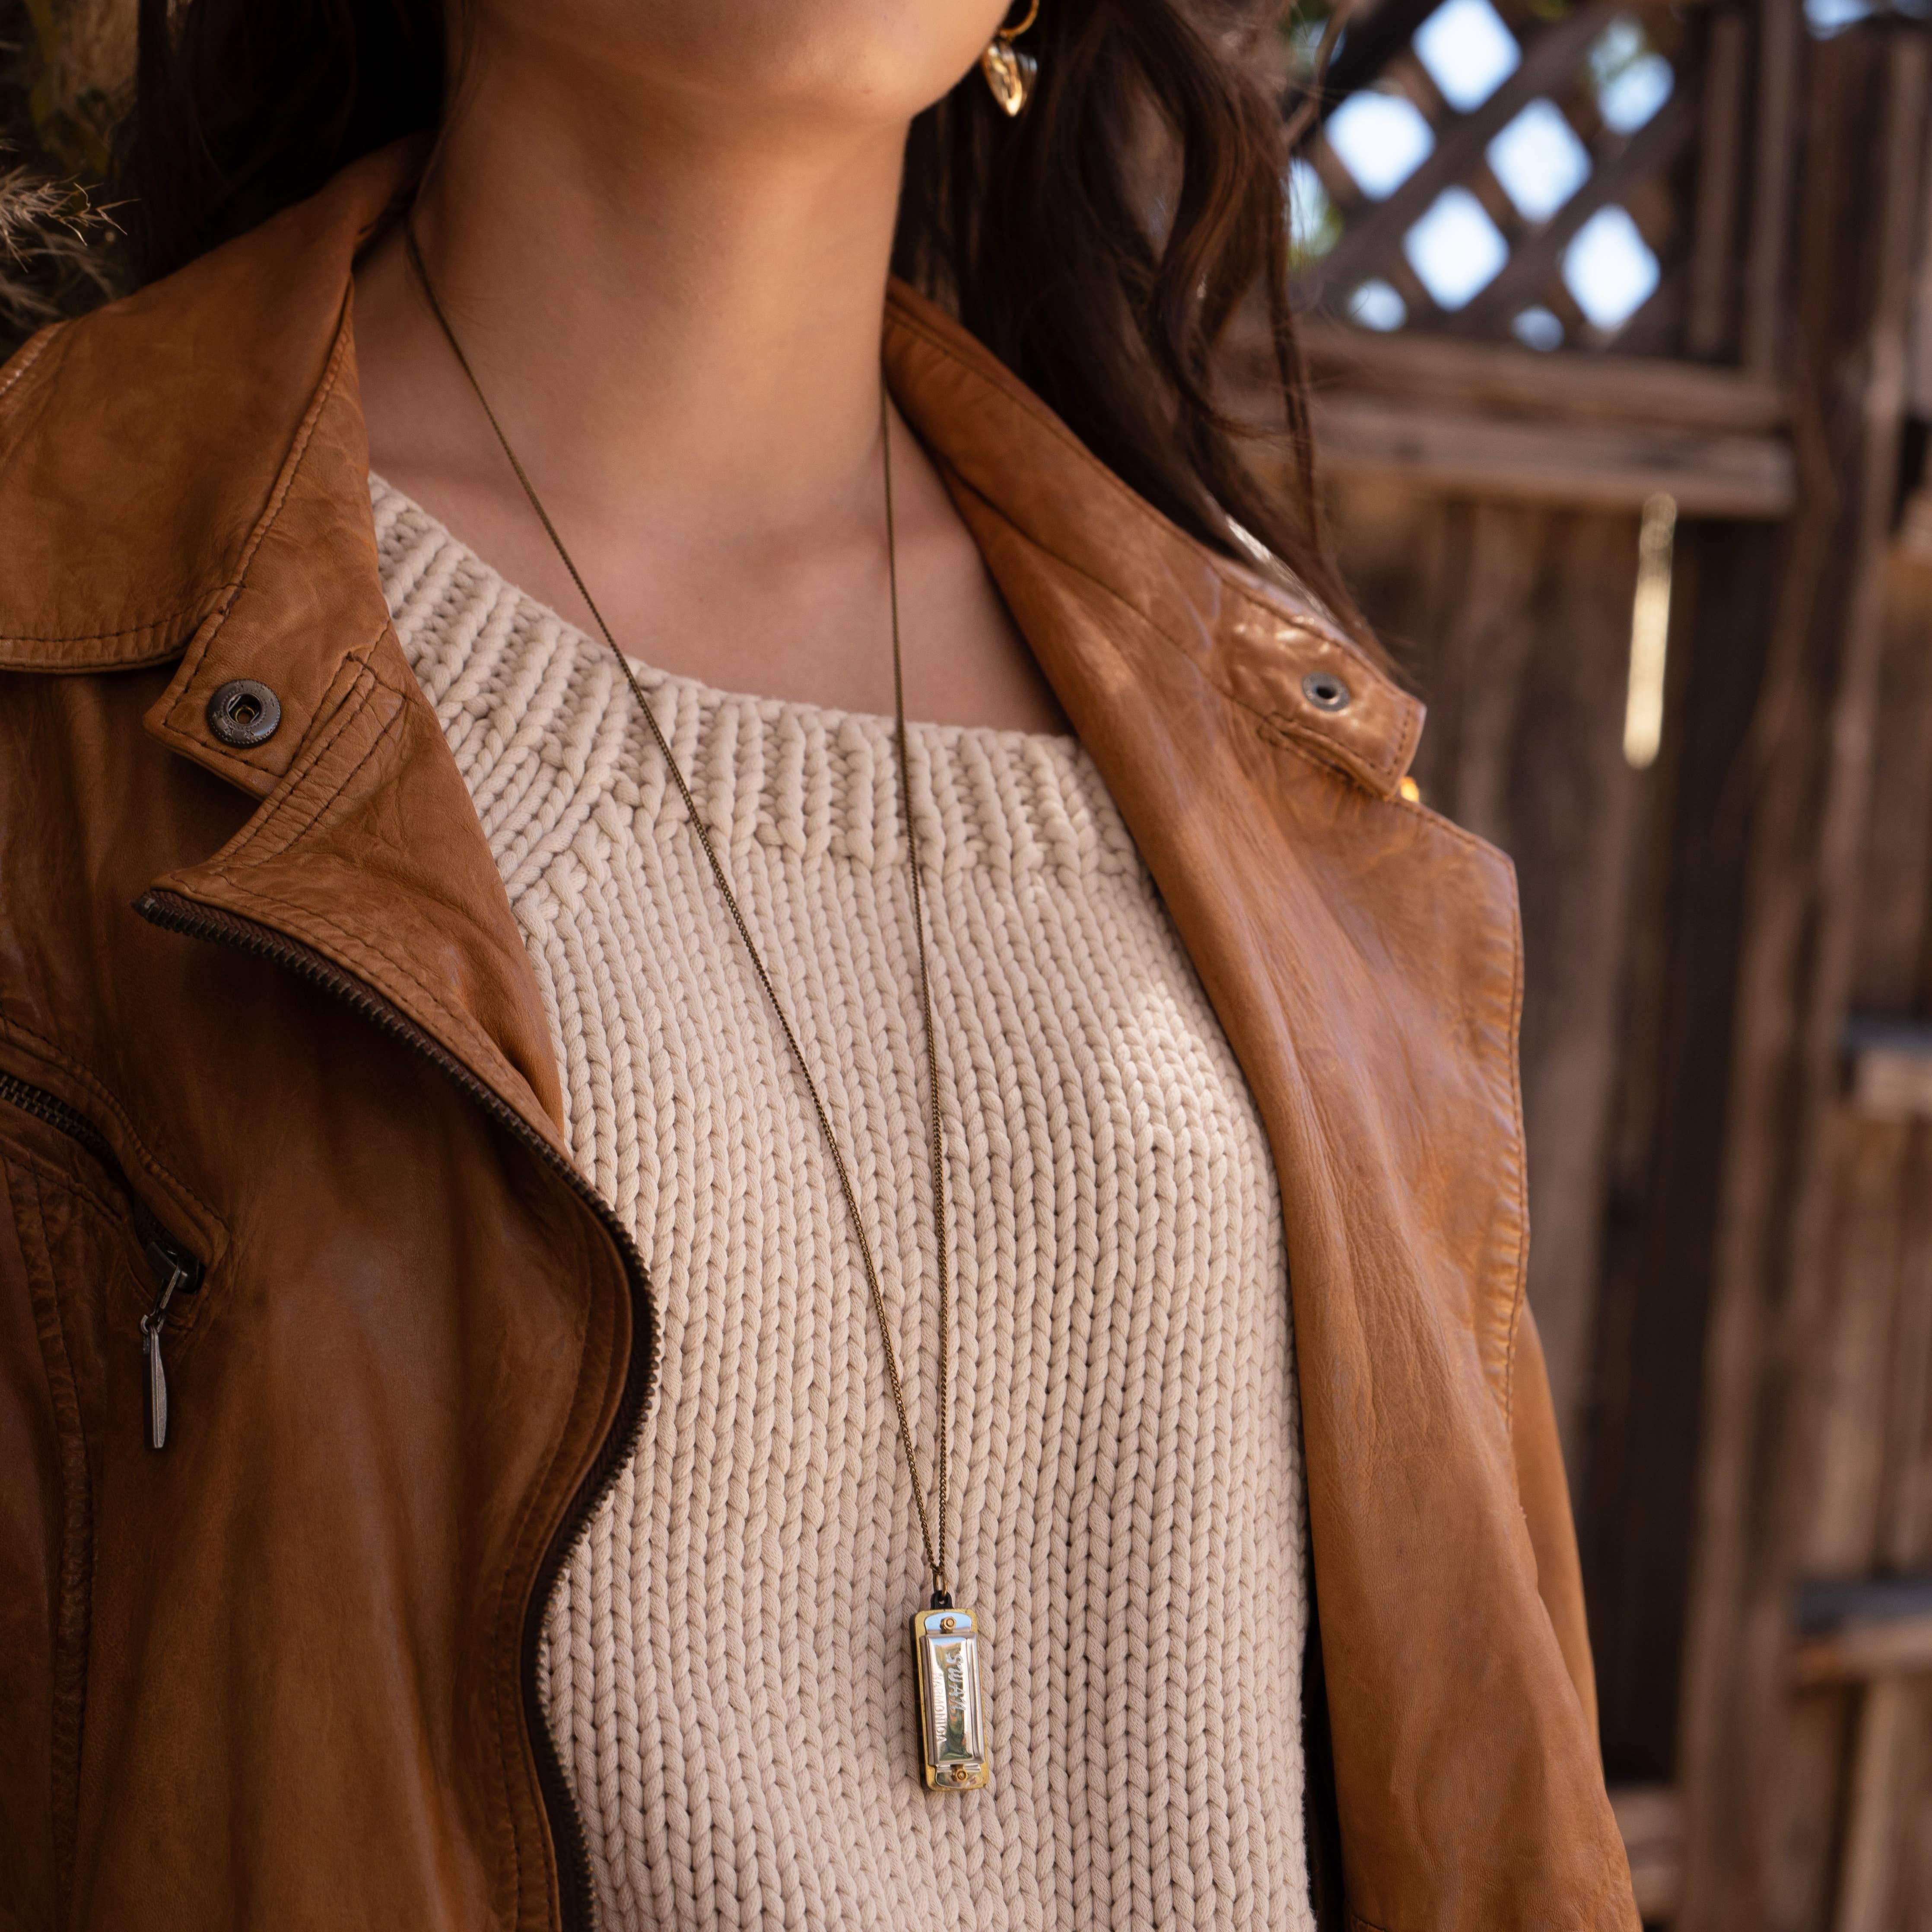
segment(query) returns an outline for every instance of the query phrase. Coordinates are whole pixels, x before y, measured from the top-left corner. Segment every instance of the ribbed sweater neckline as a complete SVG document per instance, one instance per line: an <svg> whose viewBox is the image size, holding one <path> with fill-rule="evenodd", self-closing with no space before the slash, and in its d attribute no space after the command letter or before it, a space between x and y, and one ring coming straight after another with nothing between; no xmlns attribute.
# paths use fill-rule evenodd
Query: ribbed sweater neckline
<svg viewBox="0 0 1932 1932"><path fill-rule="evenodd" d="M422 658L413 667L446 732L460 714L484 719L504 742L490 791L476 800L488 831L494 812L509 808L504 789L546 782L574 788L580 811L614 809L638 814L653 831L682 822L683 808L607 645L508 582L422 506L372 473L370 487L392 616ZM631 664L714 835L726 850L751 838L875 868L902 864L892 718L874 714L730 692L632 658ZM910 786L926 865L940 872L960 864L1138 870L1139 855L1085 752L1075 737L912 721L908 728ZM908 623L909 652L917 651L916 613Z"/></svg>

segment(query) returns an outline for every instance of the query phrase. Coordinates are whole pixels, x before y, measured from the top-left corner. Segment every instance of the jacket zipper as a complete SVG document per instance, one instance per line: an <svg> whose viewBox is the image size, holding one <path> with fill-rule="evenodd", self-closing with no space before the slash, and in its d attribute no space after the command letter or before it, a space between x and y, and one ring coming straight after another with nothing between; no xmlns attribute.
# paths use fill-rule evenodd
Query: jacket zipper
<svg viewBox="0 0 1932 1932"><path fill-rule="evenodd" d="M158 1237L147 1245L147 1256L158 1284L155 1301L140 1323L148 1371L148 1405L150 1447L158 1450L166 1446L169 1416L169 1394L162 1348L163 1330L176 1294L194 1291L200 1286L201 1264L165 1238Z"/></svg>
<svg viewBox="0 0 1932 1932"><path fill-rule="evenodd" d="M543 1713L536 1681L542 1623L554 1586L575 1543L632 1456L641 1436L658 1375L661 1341L647 1268L630 1234L608 1205L551 1144L440 1042L394 1005L316 950L257 922L198 904L171 891L151 889L136 903L135 911L161 929L225 945L277 964L334 997L435 1065L468 1097L568 1185L610 1237L626 1272L633 1310L632 1346L616 1419L558 1527L539 1566L521 1635L520 1684L526 1720L546 1814L556 1847L562 1926L594 1932L597 1916L585 1828Z"/></svg>
<svg viewBox="0 0 1932 1932"><path fill-rule="evenodd" d="M130 1204L136 1233L158 1285L154 1301L140 1322L148 1384L147 1413L148 1442L155 1450L165 1447L168 1420L168 1390L161 1338L176 1297L196 1293L202 1282L203 1264L158 1222L140 1194L132 1187L110 1144L88 1119L54 1095L11 1075L0 1072L0 1099L74 1140L105 1172Z"/></svg>

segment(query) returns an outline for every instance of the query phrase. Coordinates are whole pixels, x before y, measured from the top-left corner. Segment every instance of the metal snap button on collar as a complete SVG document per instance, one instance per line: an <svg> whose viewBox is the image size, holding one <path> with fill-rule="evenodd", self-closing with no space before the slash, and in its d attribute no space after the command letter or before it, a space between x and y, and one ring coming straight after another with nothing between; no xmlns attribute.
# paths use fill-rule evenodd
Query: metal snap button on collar
<svg viewBox="0 0 1932 1932"><path fill-rule="evenodd" d="M1346 682L1331 672L1315 670L1304 676L1300 686L1305 698L1318 710L1329 713L1336 713L1346 710L1352 701L1352 692Z"/></svg>
<svg viewBox="0 0 1932 1932"><path fill-rule="evenodd" d="M254 680L243 679L224 682L213 693L206 713L210 729L220 740L231 746L247 749L262 743L273 735L280 723L281 708L275 694L266 686Z"/></svg>

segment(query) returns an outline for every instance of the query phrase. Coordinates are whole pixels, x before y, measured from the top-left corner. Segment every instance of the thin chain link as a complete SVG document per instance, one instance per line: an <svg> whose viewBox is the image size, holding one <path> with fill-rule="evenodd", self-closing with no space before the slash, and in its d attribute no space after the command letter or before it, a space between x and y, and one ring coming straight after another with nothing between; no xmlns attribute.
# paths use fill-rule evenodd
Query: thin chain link
<svg viewBox="0 0 1932 1932"><path fill-rule="evenodd" d="M880 409L895 698L895 739L902 812L905 826L927 1066L930 1158L935 1208L940 1316L937 1533L928 1510L886 1305L853 1183L823 1098L760 950L756 944L682 769L633 671L504 431L434 290L410 220L404 224L406 251L433 313L529 501L620 668L674 783L720 893L812 1102L856 1238L884 1350L936 1608L950 1607L946 1567L950 1474L951 1301L944 1138L920 859L910 797L897 572L889 407L882 376Z"/></svg>

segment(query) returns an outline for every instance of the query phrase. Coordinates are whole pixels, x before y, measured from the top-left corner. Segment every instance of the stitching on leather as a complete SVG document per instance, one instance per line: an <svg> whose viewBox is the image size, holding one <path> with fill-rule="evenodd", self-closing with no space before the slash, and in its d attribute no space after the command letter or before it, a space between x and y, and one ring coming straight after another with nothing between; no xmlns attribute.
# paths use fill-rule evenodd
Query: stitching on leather
<svg viewBox="0 0 1932 1932"><path fill-rule="evenodd" d="M244 790L255 790L268 772L218 742L211 744L199 735L175 723L174 713L180 710L178 704L170 713L158 721L157 734L177 747L191 750L198 760L212 753L218 769Z"/></svg>
<svg viewBox="0 0 1932 1932"><path fill-rule="evenodd" d="M85 1730L88 1656L92 1622L93 1585L97 1553L90 1457L73 1360L60 1300L43 1195L37 1174L28 1191L38 1251L29 1266L38 1262L47 1286L49 1308L65 1387L64 1402L38 1322L35 1325L56 1441L69 1432L78 1451L80 1509L87 1540L80 1588L81 1623L73 1660L66 1672L56 1669L52 1716L54 1741L62 1750L64 1778L50 1778L55 1831L56 1901L63 1914L70 1904L77 1864L79 1777ZM72 1472L68 1456L60 1452L63 1546L56 1586L62 1600L67 1596L68 1565L76 1559L67 1545ZM64 1620L56 1615L58 1638L66 1638ZM22 1215L15 1214L16 1233L22 1232ZM64 1812L67 1832L58 1828ZM64 1870L58 1855L65 1850Z"/></svg>
<svg viewBox="0 0 1932 1932"><path fill-rule="evenodd" d="M1274 714L1262 712L1202 668L1196 657L1159 622L1124 598L1118 591L1077 563L1022 531L994 506L987 502L988 512L1000 519L1018 539L1043 555L1047 556L1115 603L1150 634L1184 658L1202 681L1228 702L1262 725L1270 725ZM1348 756L1359 756L1345 744L1297 723L1297 734L1313 737ZM1372 770L1380 770L1364 758L1360 760Z"/></svg>
<svg viewBox="0 0 1932 1932"><path fill-rule="evenodd" d="M1417 816L1442 833L1448 835L1490 862L1506 856L1489 842L1424 803L1402 797L1398 793L1386 796L1382 802ZM1498 928L1485 928L1491 936L1500 936Z"/></svg>
<svg viewBox="0 0 1932 1932"><path fill-rule="evenodd" d="M1489 842L1423 803L1393 794L1373 794L1378 804L1416 816L1438 832L1467 848L1486 862L1494 862L1506 856ZM1336 776L1336 766L1314 754L1304 742L1285 738L1273 748L1292 753L1323 776ZM1504 936L1500 928L1485 926L1484 937L1498 939Z"/></svg>
<svg viewBox="0 0 1932 1932"><path fill-rule="evenodd" d="M129 1322L135 1321L148 1310L152 1299L152 1288L142 1287L142 1262L128 1258L127 1243L138 1253L140 1244L126 1196L109 1196L23 1146L10 1145L0 1156L10 1167L31 1168L40 1180L66 1198L79 1200L99 1215L122 1242L129 1292L125 1299ZM211 1292L204 1290L177 1303L169 1318L170 1360L179 1365L192 1359L196 1338L204 1330L203 1312L211 1304Z"/></svg>
<svg viewBox="0 0 1932 1932"><path fill-rule="evenodd" d="M257 884L238 878L224 870L214 872L212 876L264 904L293 916L296 922L320 928L340 942L344 951L358 962L358 969L366 979L372 966L386 967L416 988L433 1012L446 1023L454 1036L467 1042L482 1060L510 1065L501 1048L466 1018L448 1006L440 995L411 968L342 927L324 914L262 890ZM554 1130L539 1112L547 1126L546 1139L554 1142Z"/></svg>
<svg viewBox="0 0 1932 1932"><path fill-rule="evenodd" d="M1398 771L1405 770L1412 764L1418 751L1426 715L1418 701L1407 706L1406 720L1392 768Z"/></svg>
<svg viewBox="0 0 1932 1932"><path fill-rule="evenodd" d="M248 826L230 852L221 876L228 877L225 867L243 859L251 848L262 842L277 821L296 807L304 782L367 709L370 675L366 663L360 664L336 710L286 786ZM307 814L271 858L286 854L316 826L351 781L367 766L397 720L394 714L383 722L370 744L324 798L316 801L299 800ZM345 664L356 662L354 652L343 659Z"/></svg>
<svg viewBox="0 0 1932 1932"><path fill-rule="evenodd" d="M1511 958L1511 982L1504 1071L1510 1094L1512 1125L1510 1198L1519 1224L1513 1268L1514 1285L1503 1372L1502 1399L1506 1426L1513 1430L1514 1372L1521 1313L1526 1304L1526 1264L1530 1230L1528 1208L1526 1133L1520 1067L1520 1027L1525 986L1525 960L1518 911L1519 895L1512 868L1506 874L1512 915L1506 927L1484 926L1484 939L1508 944ZM1384 801L1418 817L1492 862L1499 859L1496 848L1444 816L1398 794ZM1477 1340L1480 1358L1482 1340L1479 1328Z"/></svg>
<svg viewBox="0 0 1932 1932"><path fill-rule="evenodd" d="M1258 720L1258 736L1274 748L1286 748L1286 741L1291 738L1310 741L1330 748L1331 770L1343 758L1352 758L1379 779L1387 780L1400 767L1393 758L1378 763L1363 756L1341 741L1286 712L1263 713L1209 680L1211 687ZM1384 798L1394 796L1392 790L1378 790L1376 796Z"/></svg>
<svg viewBox="0 0 1932 1932"><path fill-rule="evenodd" d="M18 1021L0 1016L0 1034L12 1036L70 1076L108 1109L131 1145L140 1164L151 1174L161 1178L194 1206L220 1233L224 1249L229 1237L226 1220L191 1184L151 1152L149 1144L112 1092L88 1069L56 1042Z"/></svg>
<svg viewBox="0 0 1932 1932"><path fill-rule="evenodd" d="M172 725L189 703L189 692L214 640L230 615L262 542L279 520L302 466L322 414L336 386L350 338L346 304L321 380L298 428L268 502L248 538L225 601L212 608L213 619L196 650L192 644L182 664L181 693L164 722Z"/></svg>
<svg viewBox="0 0 1932 1932"><path fill-rule="evenodd" d="M2 641L32 643L92 642L140 634L160 628L202 607L198 603L190 603L175 611L137 624L80 635L65 632L10 634ZM218 592L231 591L239 586L231 581L217 586Z"/></svg>
<svg viewBox="0 0 1932 1932"><path fill-rule="evenodd" d="M388 968L414 986L456 1036L484 1049L484 1058L502 1061L505 1059L500 1048L464 1016L448 1007L441 997L414 969L347 931L327 916L223 874L218 875L239 890L250 892L262 903L319 926L342 943L344 950L366 968L370 962Z"/></svg>
<svg viewBox="0 0 1932 1932"><path fill-rule="evenodd" d="M1100 591L1134 616L1150 633L1184 658L1206 685L1262 724L1269 725L1276 714L1292 720L1288 729L1332 748L1342 756L1353 759L1378 776L1391 776L1399 769L1394 752L1378 760L1367 757L1346 742L1288 713L1262 712L1202 668L1196 656L1162 625L1129 602L1118 590L1076 562L1024 532L982 495L980 500L1021 540ZM1355 650L1330 633L1297 619L1283 620L1268 606L1256 601L1238 580L1221 578L1232 595L1242 600L1247 609L1276 622L1286 622L1306 635L1337 646L1372 673L1373 670Z"/></svg>
<svg viewBox="0 0 1932 1932"><path fill-rule="evenodd" d="M1387 755L1377 762L1361 755L1339 736L1331 736L1312 724L1297 721L1297 728L1346 751L1375 772L1393 773L1400 768L1402 746L1412 734L1419 737L1420 725L1414 704L1372 666L1360 650L1340 634L1297 615L1286 616L1255 596L1242 581L1216 569L1216 573L1232 596L1241 600L1246 610L1340 650L1386 688L1399 712L1408 713L1402 732L1396 734ZM1178 650L1181 646L1150 618L1150 626Z"/></svg>
<svg viewBox="0 0 1932 1932"><path fill-rule="evenodd" d="M398 723L400 713L393 712L382 721L363 754L359 756L326 797L316 802L303 824L280 850L284 854L319 827L338 800L356 777L364 771ZM366 693L356 706L353 716L359 720L368 706ZM358 688L364 683L364 678L358 674L357 686ZM292 790L283 802L293 797ZM308 770L313 771L316 766L312 763Z"/></svg>
<svg viewBox="0 0 1932 1932"><path fill-rule="evenodd" d="M390 734L406 716L407 694L382 674L373 660L376 648L392 632L386 621L382 632L344 656L343 663L357 664L357 672L322 737L290 780L284 794L250 824L228 854L228 864L244 856L250 846L262 836L272 818L293 802L304 778L313 772L342 734L367 710L372 685L398 700L399 709L383 722L374 737L327 797L316 802L304 821L271 858L286 854L316 828L345 788L369 765ZM242 883L225 870L217 874L238 884Z"/></svg>
<svg viewBox="0 0 1932 1932"><path fill-rule="evenodd" d="M363 668L367 676L393 695L406 701L411 689L421 696L422 687L412 680L407 687L385 675L375 656L376 649L393 634L393 621L386 621L383 629L362 649L364 654Z"/></svg>
<svg viewBox="0 0 1932 1932"><path fill-rule="evenodd" d="M1505 857L1496 846L1452 820L1422 803L1402 797L1399 794L1375 794L1379 803L1418 817L1436 832L1462 845L1487 862L1494 862ZM1303 742L1285 741L1276 748L1292 752L1319 772L1333 776L1335 767L1312 754ZM1507 935L1502 928L1491 925L1483 928L1486 939L1514 938L1512 929Z"/></svg>
<svg viewBox="0 0 1932 1932"><path fill-rule="evenodd" d="M1507 943L1510 953L1511 977L1506 1049L1502 1070L1511 1101L1510 1180L1509 1195L1517 1220L1510 1315L1500 1394L1506 1429L1513 1430L1514 1378L1516 1348L1522 1310L1526 1305L1526 1261L1529 1237L1524 1118L1519 1067L1519 1030L1524 986L1524 962L1513 874L1509 874L1512 916L1506 929L1486 925L1481 934L1486 943ZM1486 842L1427 807L1395 795L1380 800L1420 819L1439 835L1445 834L1487 862L1496 862L1499 855ZM1279 746L1324 776L1334 770L1300 743L1285 741ZM1483 1328L1480 1310L1477 1313L1475 1337L1479 1361L1483 1354Z"/></svg>
<svg viewBox="0 0 1932 1932"><path fill-rule="evenodd" d="M0 1157L10 1168L30 1171L43 1186L58 1190L63 1196L80 1201L116 1229L127 1228L130 1221L126 1202L112 1200L98 1187L56 1166L44 1156L24 1145L9 1144ZM58 1136L59 1130L49 1127L45 1131Z"/></svg>
<svg viewBox="0 0 1932 1932"><path fill-rule="evenodd" d="M147 1311L152 1298L152 1286L143 1288L142 1262L129 1257L128 1244L138 1253L140 1245L126 1197L110 1198L24 1149L14 1147L6 1156L11 1165L32 1166L40 1179L65 1197L82 1201L106 1222L119 1244L125 1273L125 1322L131 1324ZM205 1330L204 1313L220 1297L207 1288L178 1303L169 1320L170 1360L178 1367L193 1359L196 1340ZM132 1345L134 1330L129 1325L124 1338Z"/></svg>
<svg viewBox="0 0 1932 1932"><path fill-rule="evenodd" d="M301 778L264 813L231 856L236 860L264 839L272 824L294 810L302 783L317 770L328 754L365 715L369 701L369 682L364 668L358 667L334 719L304 765ZM366 769L395 722L394 715L380 723L373 739L325 796L315 800L303 800L302 820L274 856L285 854L319 826L353 779Z"/></svg>
<svg viewBox="0 0 1932 1932"><path fill-rule="evenodd" d="M0 400L4 398L32 369L37 366L49 346L69 329L71 322L66 320L56 322L22 348L0 382Z"/></svg>
<svg viewBox="0 0 1932 1932"><path fill-rule="evenodd" d="M354 701L359 683L353 680L324 727L328 735L297 745L297 762L292 762L288 772L263 796L268 802L262 813L244 827L238 851L262 835L268 823L290 802L303 776L317 764L350 719L360 712ZM158 730L177 743L192 748L198 758L215 751L225 768L248 790L273 776L262 766L218 746L210 746L198 734L175 725L172 714L160 722ZM344 653L338 669L359 663L367 672L367 657L376 639L356 646ZM286 781L289 788L278 800L274 792ZM302 835L300 830L290 839L290 844Z"/></svg>
<svg viewBox="0 0 1932 1932"><path fill-rule="evenodd" d="M206 598L200 602L184 605L177 610L141 623L112 630L82 634L65 633L14 633L0 638L0 644L93 644L164 629L188 616L196 614L197 622L202 621L218 605ZM134 668L118 659L105 666L74 668L77 669ZM227 583L217 587L217 596L231 592L239 586Z"/></svg>
<svg viewBox="0 0 1932 1932"><path fill-rule="evenodd" d="M216 620L187 670L182 696L162 722L171 728L187 699L188 688L215 635L232 610L257 550L280 517L299 471L323 409L337 386L349 338L346 309L322 378L298 427L268 502L250 533L236 574L197 599L166 615L119 629L87 633L15 634L0 639L0 645L65 643L88 644L168 628L192 614L198 627L212 616ZM116 665L70 667L75 671L129 667ZM0 389L0 398L24 371L20 370ZM163 662L172 650L172 641L153 661ZM49 335L70 326L64 322Z"/></svg>
<svg viewBox="0 0 1932 1932"><path fill-rule="evenodd" d="M1526 1135L1520 1073L1520 1030L1525 980L1525 964L1519 910L1510 922L1513 966L1506 1069L1511 1091L1513 1132L1510 1150L1514 1171L1512 1196L1518 1222L1516 1248L1513 1268L1514 1281L1504 1365L1504 1412L1506 1428L1513 1442L1514 1378L1517 1346L1526 1298L1528 1247L1530 1232L1527 1193ZM1512 873L1510 889L1513 911L1518 907L1518 894Z"/></svg>
<svg viewBox="0 0 1932 1932"><path fill-rule="evenodd" d="M1082 446L1065 425L1001 365L988 370L969 360L895 298L889 296L889 309L898 323L958 369L1000 392L1087 468L1128 508L1138 520L1198 550L1218 578L1249 607L1274 617L1280 616L1276 608L1259 600L1242 580L1231 574L1232 562L1220 559L1138 495ZM1390 683L1354 642L1338 632L1328 632L1311 614L1293 613L1286 621L1336 644L1379 682ZM1070 568L1078 569L1054 552L1047 551Z"/></svg>
<svg viewBox="0 0 1932 1932"><path fill-rule="evenodd" d="M1280 714L1292 721L1288 728L1334 748L1342 754L1354 759L1377 775L1392 777L1400 768L1402 746L1412 728L1406 725L1383 756L1378 759L1370 758L1340 736L1326 732L1314 724L1286 713ZM1292 620L1295 628L1310 636L1343 650L1365 669L1372 670L1360 653L1333 634L1297 620ZM1262 713L1209 678L1204 681L1252 715L1266 722L1271 715ZM1234 595L1244 598L1249 609L1274 618L1268 607L1254 600L1239 584L1230 582L1228 586ZM1191 656L1178 641L1150 618L1142 619L1157 636L1178 651ZM1078 567L1060 558L1066 567L1078 570ZM1395 694L1397 704L1403 705L1400 694ZM1413 727L1419 736L1419 724Z"/></svg>

